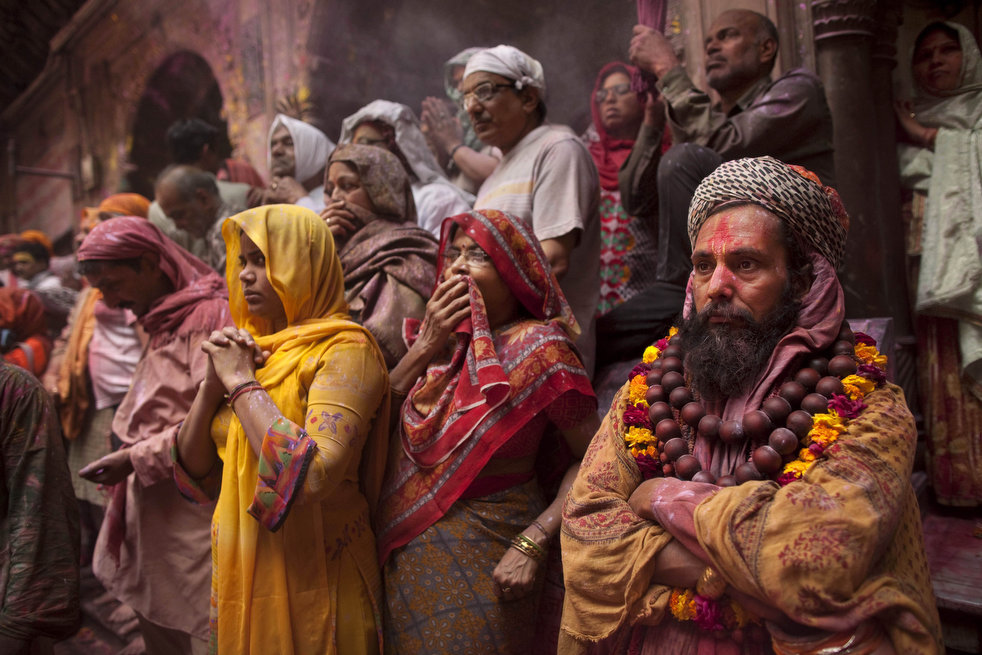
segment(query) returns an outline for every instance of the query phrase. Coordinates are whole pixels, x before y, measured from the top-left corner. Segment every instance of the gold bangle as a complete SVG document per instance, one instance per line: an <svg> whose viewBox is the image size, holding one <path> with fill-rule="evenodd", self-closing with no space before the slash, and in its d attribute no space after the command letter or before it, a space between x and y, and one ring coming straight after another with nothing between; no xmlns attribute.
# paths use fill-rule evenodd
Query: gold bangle
<svg viewBox="0 0 982 655"><path fill-rule="evenodd" d="M715 600L722 596L726 588L727 584L721 575L711 566L707 566L700 577L696 586L696 590L699 595Z"/></svg>
<svg viewBox="0 0 982 655"><path fill-rule="evenodd" d="M531 559L537 562L542 560L545 555L545 551L538 544L528 537L522 534L519 534L511 540L511 546Z"/></svg>

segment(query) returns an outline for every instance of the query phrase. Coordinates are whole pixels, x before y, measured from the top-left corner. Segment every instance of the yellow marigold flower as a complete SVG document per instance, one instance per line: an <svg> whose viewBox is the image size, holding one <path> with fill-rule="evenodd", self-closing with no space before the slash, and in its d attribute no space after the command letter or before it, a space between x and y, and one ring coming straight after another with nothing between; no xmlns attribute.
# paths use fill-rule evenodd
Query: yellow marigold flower
<svg viewBox="0 0 982 655"><path fill-rule="evenodd" d="M678 328L674 326L673 325L670 329L668 334L669 338L671 338L675 336L678 332Z"/></svg>
<svg viewBox="0 0 982 655"><path fill-rule="evenodd" d="M794 460L786 465L783 470L785 474L789 473L793 474L797 477L801 477L807 469L812 465L808 462L804 462L800 460Z"/></svg>
<svg viewBox="0 0 982 655"><path fill-rule="evenodd" d="M629 402L632 404L641 404L645 407L648 406L645 397L648 387L646 380L646 376L639 374L632 379L629 386Z"/></svg>
<svg viewBox="0 0 982 655"><path fill-rule="evenodd" d="M875 388L874 382L866 378L856 375L850 375L842 380L844 386L847 385L851 385L859 389L862 394L865 395L873 392Z"/></svg>
<svg viewBox="0 0 982 655"><path fill-rule="evenodd" d="M841 417L833 410L829 410L827 413L820 413L813 416L813 426L816 427L821 426L836 429L844 429L845 426Z"/></svg>
<svg viewBox="0 0 982 655"><path fill-rule="evenodd" d="M656 347L652 345L646 348L643 355L642 361L647 364L650 364L656 360L660 354L660 350Z"/></svg>
<svg viewBox="0 0 982 655"><path fill-rule="evenodd" d="M632 425L628 430L625 436L625 441L630 448L635 448L646 449L648 444L653 441L654 437L649 429Z"/></svg>
<svg viewBox="0 0 982 655"><path fill-rule="evenodd" d="M806 462L813 462L816 458L814 454L809 448L804 448L799 451L799 459Z"/></svg>

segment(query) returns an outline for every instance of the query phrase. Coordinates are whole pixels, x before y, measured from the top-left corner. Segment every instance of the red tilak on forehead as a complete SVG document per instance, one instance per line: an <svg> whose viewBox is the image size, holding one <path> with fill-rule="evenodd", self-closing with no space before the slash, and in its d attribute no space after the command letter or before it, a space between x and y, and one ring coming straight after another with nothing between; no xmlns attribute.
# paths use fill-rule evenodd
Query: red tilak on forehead
<svg viewBox="0 0 982 655"><path fill-rule="evenodd" d="M711 250L717 254L724 252L728 243L732 237L732 232L728 216L722 216L717 223L710 238L709 243Z"/></svg>

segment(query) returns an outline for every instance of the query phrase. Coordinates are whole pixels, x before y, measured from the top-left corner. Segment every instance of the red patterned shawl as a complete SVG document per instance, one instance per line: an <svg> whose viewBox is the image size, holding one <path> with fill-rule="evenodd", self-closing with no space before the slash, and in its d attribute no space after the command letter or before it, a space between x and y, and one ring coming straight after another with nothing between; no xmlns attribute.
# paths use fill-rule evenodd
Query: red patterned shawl
<svg viewBox="0 0 982 655"><path fill-rule="evenodd" d="M533 417L563 396L584 400L582 416L596 408L592 388L571 340L579 333L573 315L534 235L523 221L497 210L482 210L447 218L443 225L441 252L449 244L455 227L462 229L490 255L499 275L532 318L519 321L495 335L490 330L482 297L471 283L471 319L463 321L456 331L456 345L449 361L433 362L411 390L404 405L399 440L395 440L382 500L377 531L381 561L395 548L405 544L439 519L476 477L496 451Z"/></svg>

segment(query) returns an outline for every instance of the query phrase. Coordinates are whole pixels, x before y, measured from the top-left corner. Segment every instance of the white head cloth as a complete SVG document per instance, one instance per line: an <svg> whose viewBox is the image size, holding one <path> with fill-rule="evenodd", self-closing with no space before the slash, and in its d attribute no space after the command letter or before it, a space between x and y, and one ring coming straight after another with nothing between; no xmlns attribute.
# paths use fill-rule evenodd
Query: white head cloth
<svg viewBox="0 0 982 655"><path fill-rule="evenodd" d="M385 100L375 100L343 120L339 143L351 143L357 126L367 121L379 121L392 127L395 132L395 141L418 180L423 183L449 181L430 150L422 133L419 122L412 109L405 105Z"/></svg>
<svg viewBox="0 0 982 655"><path fill-rule="evenodd" d="M281 125L285 126L290 134L294 144L295 166L294 177L298 182L302 183L319 173L326 164L335 147L334 143L319 129L307 123L282 114L277 114L270 128L267 143L267 168L271 168L271 151L269 147L275 130Z"/></svg>
<svg viewBox="0 0 982 655"><path fill-rule="evenodd" d="M465 78L472 73L481 71L500 75L516 81L515 88L520 90L526 87L538 88L540 101L544 101L546 94L546 87L542 65L536 60L515 47L506 45L499 45L481 51L471 56L466 65L464 74Z"/></svg>

